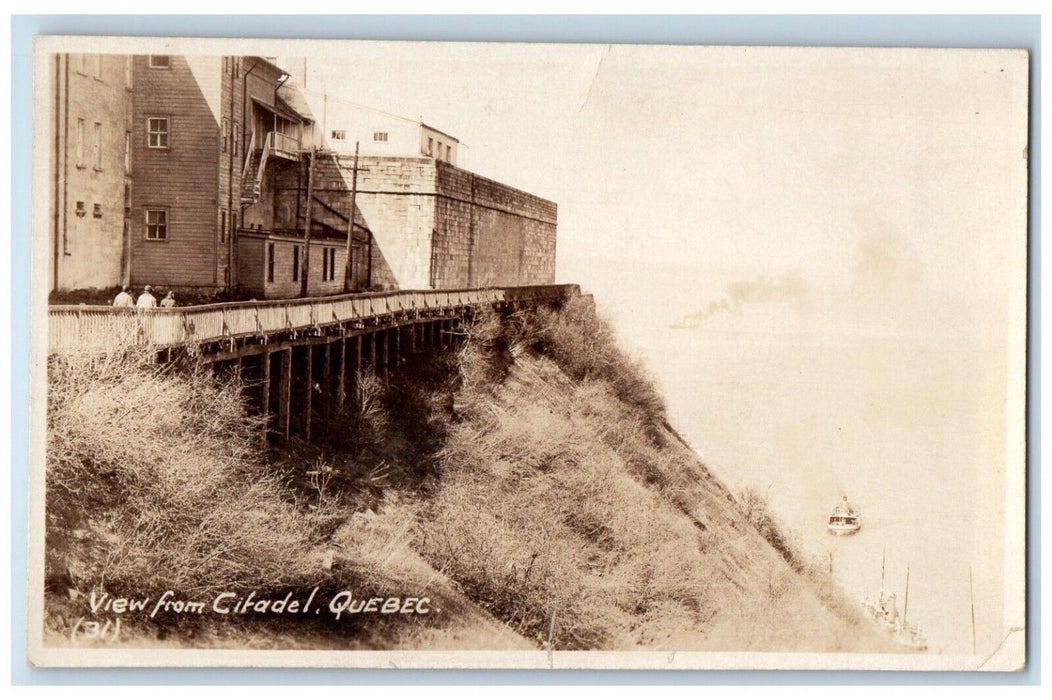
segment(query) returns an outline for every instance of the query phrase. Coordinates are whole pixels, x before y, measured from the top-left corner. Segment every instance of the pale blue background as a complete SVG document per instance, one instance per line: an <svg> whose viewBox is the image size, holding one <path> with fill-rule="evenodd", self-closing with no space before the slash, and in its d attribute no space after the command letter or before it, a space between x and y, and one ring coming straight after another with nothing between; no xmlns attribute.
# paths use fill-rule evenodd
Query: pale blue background
<svg viewBox="0 0 1052 700"><path fill-rule="evenodd" d="M1034 16L525 16L55 16L12 16L12 472L11 476L12 580L12 683L17 684L397 684L803 684L826 683L865 684L1035 684L1040 682L1040 416L1040 17ZM28 435L28 366L32 80L32 38L38 34L117 35L272 38L636 43L1028 48L1031 52L1030 225L1028 409L1028 581L1028 670L1022 674L849 672L621 671L470 671L226 669L29 669L24 664Z"/></svg>

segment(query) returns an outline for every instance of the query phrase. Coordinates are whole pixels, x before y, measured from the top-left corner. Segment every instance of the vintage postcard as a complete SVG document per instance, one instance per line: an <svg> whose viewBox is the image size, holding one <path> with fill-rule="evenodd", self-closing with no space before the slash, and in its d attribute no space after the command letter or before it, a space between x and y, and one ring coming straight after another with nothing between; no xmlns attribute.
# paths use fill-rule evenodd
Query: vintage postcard
<svg viewBox="0 0 1052 700"><path fill-rule="evenodd" d="M250 666L1019 670L1025 665L1025 403L1029 56L1022 50L883 49L157 39L44 36L35 45L31 532L27 662L42 666Z"/></svg>

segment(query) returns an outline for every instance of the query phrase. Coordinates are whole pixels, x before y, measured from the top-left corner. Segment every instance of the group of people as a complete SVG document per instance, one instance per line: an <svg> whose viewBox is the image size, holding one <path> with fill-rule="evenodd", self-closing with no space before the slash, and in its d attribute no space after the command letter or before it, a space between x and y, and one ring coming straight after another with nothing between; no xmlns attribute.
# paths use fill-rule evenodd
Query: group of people
<svg viewBox="0 0 1052 700"><path fill-rule="evenodd" d="M174 292L169 290L159 303L153 293L153 288L147 284L136 300L129 285L122 285L121 291L116 296L113 301L113 307L146 309L155 308L171 308L176 306Z"/></svg>

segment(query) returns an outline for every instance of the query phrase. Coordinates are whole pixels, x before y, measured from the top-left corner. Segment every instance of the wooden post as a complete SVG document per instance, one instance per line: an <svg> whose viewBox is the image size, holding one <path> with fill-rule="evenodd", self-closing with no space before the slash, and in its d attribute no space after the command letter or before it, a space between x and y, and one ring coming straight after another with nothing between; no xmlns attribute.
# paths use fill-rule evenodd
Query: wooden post
<svg viewBox="0 0 1052 700"><path fill-rule="evenodd" d="M342 410L345 404L346 392L346 357L348 344L345 336L337 340L338 352L338 365L336 395L336 402L337 410Z"/></svg>
<svg viewBox="0 0 1052 700"><path fill-rule="evenodd" d="M414 355L417 351L417 337L419 324L415 322L409 325L410 343L410 353Z"/></svg>
<svg viewBox="0 0 1052 700"><path fill-rule="evenodd" d="M321 383L322 393L320 405L320 410L325 424L324 427L327 431L331 417L334 394L332 390L332 354L331 350L333 342L329 341L323 345L322 358L323 362Z"/></svg>
<svg viewBox="0 0 1052 700"><path fill-rule="evenodd" d="M261 394L260 401L262 413L264 420L263 441L265 446L266 445L270 428L270 386L271 382L270 361L270 351L264 350L260 357L261 369Z"/></svg>
<svg viewBox="0 0 1052 700"><path fill-rule="evenodd" d="M293 356L293 371L297 373L299 382L298 401L296 407L298 411L296 426L301 439L309 441L311 437L311 430L313 382L313 345L302 345L298 347L300 356L298 363Z"/></svg>
<svg viewBox="0 0 1052 700"><path fill-rule="evenodd" d="M304 255L301 259L300 290L300 297L306 297L308 293L308 283L312 225L312 212L315 166L316 162L316 148L312 147L309 154L310 161L309 165L306 207L306 220L304 226L304 236L305 244Z"/></svg>
<svg viewBox="0 0 1052 700"><path fill-rule="evenodd" d="M351 291L351 285L353 269L352 266L352 251L354 227L356 208L356 201L359 147L359 142L356 141L352 175L352 181L350 199L350 209L348 226L344 282L343 288L343 292L347 293Z"/></svg>
<svg viewBox="0 0 1052 700"><path fill-rule="evenodd" d="M376 368L376 334L371 332L368 336L368 361L369 369L375 372Z"/></svg>
<svg viewBox="0 0 1052 700"><path fill-rule="evenodd" d="M278 431L283 440L287 441L290 435L291 395L292 347L280 351L279 388Z"/></svg>
<svg viewBox="0 0 1052 700"><path fill-rule="evenodd" d="M394 360L393 365L396 369L400 367L402 363L401 352L401 337L403 333L403 326L395 326L393 330L394 336Z"/></svg>

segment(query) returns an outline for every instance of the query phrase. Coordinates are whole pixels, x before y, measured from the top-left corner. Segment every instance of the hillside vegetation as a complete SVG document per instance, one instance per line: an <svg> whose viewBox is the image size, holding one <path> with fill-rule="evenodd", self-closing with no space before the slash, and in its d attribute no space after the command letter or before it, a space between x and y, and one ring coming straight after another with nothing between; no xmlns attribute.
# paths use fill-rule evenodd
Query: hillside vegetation
<svg viewBox="0 0 1052 700"><path fill-rule="evenodd" d="M240 379L158 367L134 353L92 360L53 358L49 367L47 506L47 626L56 643L94 593L208 596L220 591L256 592L257 597L320 587L323 596L348 589L374 596L429 596L433 609L430 615L293 618L288 616L230 619L171 617L129 620L133 642L278 648L482 648L890 651L820 570L812 565L755 494L734 498L667 424L661 399L640 367L618 350L611 328L582 300L557 311L542 310L476 318L457 350L420 358L385 385L368 372L357 378L355 395L323 440L264 451L258 421L247 414Z"/></svg>

